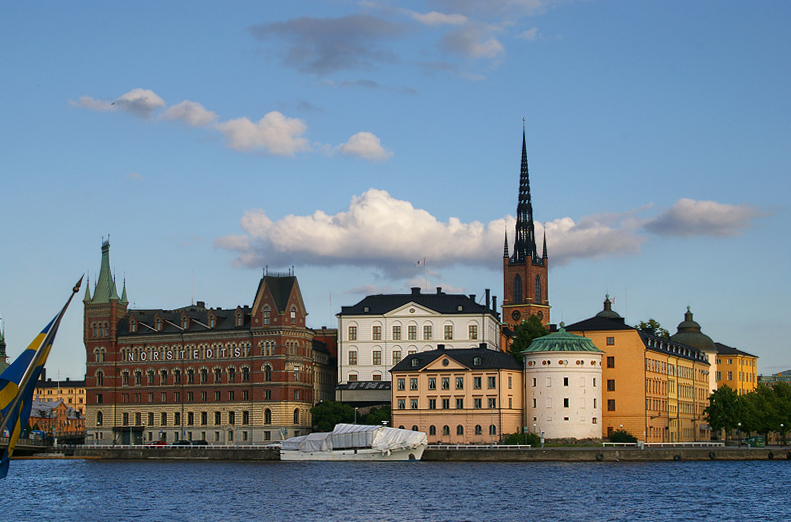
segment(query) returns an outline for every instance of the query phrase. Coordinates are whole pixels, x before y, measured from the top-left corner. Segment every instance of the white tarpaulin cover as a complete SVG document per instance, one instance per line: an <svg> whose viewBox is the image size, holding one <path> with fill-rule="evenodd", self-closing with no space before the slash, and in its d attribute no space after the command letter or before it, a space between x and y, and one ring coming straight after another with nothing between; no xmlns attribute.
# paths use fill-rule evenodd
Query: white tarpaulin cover
<svg viewBox="0 0 791 522"><path fill-rule="evenodd" d="M329 451L336 449L353 449L372 448L384 452L403 449L408 449L427 444L427 433L372 425L338 424L331 433L315 433L303 436L293 437L282 442L282 449L286 450L306 452Z"/></svg>

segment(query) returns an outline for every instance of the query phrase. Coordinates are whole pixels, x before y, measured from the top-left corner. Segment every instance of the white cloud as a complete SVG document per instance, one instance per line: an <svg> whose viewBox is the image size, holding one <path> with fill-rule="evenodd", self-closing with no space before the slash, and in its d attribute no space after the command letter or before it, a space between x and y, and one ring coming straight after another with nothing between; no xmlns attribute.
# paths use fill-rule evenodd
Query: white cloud
<svg viewBox="0 0 791 522"><path fill-rule="evenodd" d="M96 99L89 96L81 96L78 101L69 100L69 103L74 106L85 108L96 111L107 111L116 110L112 102Z"/></svg>
<svg viewBox="0 0 791 522"><path fill-rule="evenodd" d="M467 22L468 20L466 16L459 14L447 14L434 11L423 14L415 12L410 12L412 18L423 24L432 26L443 25L461 25Z"/></svg>
<svg viewBox="0 0 791 522"><path fill-rule="evenodd" d="M386 191L370 189L360 196L353 198L347 210L331 216L319 210L308 216L288 215L276 221L271 220L263 209L246 211L240 222L245 235L226 236L216 240L214 245L237 253L236 265L258 267L268 264L289 264L298 260L302 263L326 266L340 265L378 267L391 276L406 277L423 268L415 266L415 260L426 258L426 263L431 269L460 264L496 269L501 264L504 233L508 229L512 245L515 220L511 217L497 219L486 224L476 221L464 223L454 216L443 222L424 210L414 208L411 203L393 198ZM548 248L552 265L561 265L577 258L589 258L615 254L627 255L637 253L643 240L632 232L588 218L576 225L570 217L547 223ZM540 223L536 223L538 239L544 231Z"/></svg>
<svg viewBox="0 0 791 522"><path fill-rule="evenodd" d="M347 142L337 147L340 152L346 155L355 156L374 161L384 161L393 156L393 152L386 149L382 146L379 138L372 133L368 132L360 132L350 137Z"/></svg>
<svg viewBox="0 0 791 522"><path fill-rule="evenodd" d="M449 33L442 38L442 46L445 50L471 58L481 58L494 59L504 52L504 46L495 38L479 27L471 25Z"/></svg>
<svg viewBox="0 0 791 522"><path fill-rule="evenodd" d="M748 205L732 205L719 203L712 201L698 201L686 198L681 198L669 209L657 217L646 222L644 228L649 231L661 235L684 236L732 236L737 235L751 226L753 220L764 215L758 208Z"/></svg>
<svg viewBox="0 0 791 522"><path fill-rule="evenodd" d="M207 126L211 124L218 118L217 114L204 108L205 107L199 103L186 100L167 109L162 116L162 118L173 121L180 121L188 125L195 127Z"/></svg>
<svg viewBox="0 0 791 522"><path fill-rule="evenodd" d="M154 111L166 105L163 99L150 90L137 88L122 95L113 102L115 107L120 110L132 113L140 117L149 118Z"/></svg>
<svg viewBox="0 0 791 522"><path fill-rule="evenodd" d="M523 31L517 35L517 38L533 41L539 37L538 27L532 27L531 29Z"/></svg>
<svg viewBox="0 0 791 522"><path fill-rule="evenodd" d="M307 128L306 124L301 120L296 118L289 118L277 111L273 111L266 114L262 119L255 123L246 118L240 118L220 123L215 126L225 137L230 148L239 151L247 152L259 150L263 150L272 155L294 156L295 153L309 151L310 147L307 139L302 137Z"/></svg>

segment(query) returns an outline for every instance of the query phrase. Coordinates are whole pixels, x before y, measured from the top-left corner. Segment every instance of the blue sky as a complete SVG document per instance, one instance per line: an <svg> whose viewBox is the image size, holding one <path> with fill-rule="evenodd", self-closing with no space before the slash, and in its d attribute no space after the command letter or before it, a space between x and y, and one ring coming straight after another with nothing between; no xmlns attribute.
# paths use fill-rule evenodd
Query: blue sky
<svg viewBox="0 0 791 522"><path fill-rule="evenodd" d="M522 122L524 117L537 233L548 232L552 321L572 323L597 313L607 292L630 324L653 317L673 333L688 306L712 339L759 356L759 372L771 373L791 368L785 336L789 330L789 166L791 162L791 6L788 2L449 0L418 2L267 2L3 3L0 19L0 90L5 101L0 108L0 309L10 357L16 356L56 312L81 274L98 275L102 237L111 236L111 262L120 288L125 279L132 307L176 308L201 299L214 308L250 305L263 270L296 270L313 327L335 326L334 314L370 293L404 292L414 285L482 296L488 287L500 300L503 233L507 228L511 243L518 191ZM47 366L51 377L83 378L82 302L70 308Z"/></svg>

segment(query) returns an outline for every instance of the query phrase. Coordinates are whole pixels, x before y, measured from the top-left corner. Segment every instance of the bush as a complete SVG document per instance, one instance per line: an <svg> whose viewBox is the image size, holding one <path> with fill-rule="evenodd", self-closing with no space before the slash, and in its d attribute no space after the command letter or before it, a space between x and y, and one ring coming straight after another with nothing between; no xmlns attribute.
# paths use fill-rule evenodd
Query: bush
<svg viewBox="0 0 791 522"><path fill-rule="evenodd" d="M540 438L537 434L533 433L516 433L507 435L503 441L503 444L508 445L530 445L535 447L540 446Z"/></svg>
<svg viewBox="0 0 791 522"><path fill-rule="evenodd" d="M615 430L609 438L609 442L622 443L637 443L637 438L624 429L618 429L620 430Z"/></svg>

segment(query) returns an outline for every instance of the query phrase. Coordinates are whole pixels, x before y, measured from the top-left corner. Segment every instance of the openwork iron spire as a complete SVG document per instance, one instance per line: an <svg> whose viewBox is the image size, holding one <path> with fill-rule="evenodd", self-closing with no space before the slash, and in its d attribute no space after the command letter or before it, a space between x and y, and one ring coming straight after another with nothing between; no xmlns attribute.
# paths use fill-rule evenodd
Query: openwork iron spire
<svg viewBox="0 0 791 522"><path fill-rule="evenodd" d="M538 258L537 253L529 180L525 133L524 124L523 119L523 137L521 167L519 197L517 209L516 236L514 246L514 251L511 261L517 263L524 262Z"/></svg>

